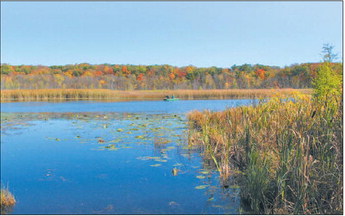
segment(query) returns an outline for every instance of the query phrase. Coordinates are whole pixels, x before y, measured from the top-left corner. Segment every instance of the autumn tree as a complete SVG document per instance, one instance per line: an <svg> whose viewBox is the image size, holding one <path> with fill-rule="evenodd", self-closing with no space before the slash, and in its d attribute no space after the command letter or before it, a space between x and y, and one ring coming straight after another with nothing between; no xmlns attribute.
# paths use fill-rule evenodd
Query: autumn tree
<svg viewBox="0 0 345 216"><path fill-rule="evenodd" d="M256 75L262 80L266 79L265 78L265 75L266 71L262 69L259 69L255 71Z"/></svg>

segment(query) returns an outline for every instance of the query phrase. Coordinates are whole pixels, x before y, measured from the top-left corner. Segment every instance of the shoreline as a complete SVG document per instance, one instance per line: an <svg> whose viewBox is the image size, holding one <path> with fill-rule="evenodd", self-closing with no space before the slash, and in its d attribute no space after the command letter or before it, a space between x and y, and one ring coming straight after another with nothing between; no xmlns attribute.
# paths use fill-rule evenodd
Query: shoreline
<svg viewBox="0 0 345 216"><path fill-rule="evenodd" d="M117 101L163 100L166 95L173 95L177 98L186 100L209 99L249 99L270 97L280 95L291 95L297 92L308 94L312 94L312 89L290 89L221 89L199 90L126 90L128 91L120 90L98 89L43 89L31 90L27 89L5 90L1 90L1 102L49 101L57 101L100 100Z"/></svg>

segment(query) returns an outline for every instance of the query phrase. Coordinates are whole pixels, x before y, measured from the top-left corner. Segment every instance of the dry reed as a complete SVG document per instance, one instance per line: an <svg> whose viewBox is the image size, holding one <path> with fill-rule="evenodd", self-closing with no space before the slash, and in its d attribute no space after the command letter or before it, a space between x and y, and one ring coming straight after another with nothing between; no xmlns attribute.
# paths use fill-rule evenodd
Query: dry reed
<svg viewBox="0 0 345 216"><path fill-rule="evenodd" d="M219 170L222 180L228 179L239 170L243 172L242 180L238 183L242 185L241 195L243 203L247 203L251 212L257 214L343 214L343 199L342 194L343 188L342 175L343 171L342 120L342 105L337 101L317 101L306 95L296 94L292 99L272 98L269 102L261 103L257 106L233 108L220 112L213 112L207 111L201 112L195 111L189 114L190 132L190 141L192 145L203 145L206 160L214 160Z"/></svg>
<svg viewBox="0 0 345 216"><path fill-rule="evenodd" d="M62 100L105 100L144 99L162 99L167 95L173 95L176 97L183 99L221 99L244 98L255 98L270 97L274 95L278 92L284 95L288 95L295 91L294 89L232 89L226 90L222 89L210 90L138 90L124 91L104 89L38 89L34 90L24 89L20 89L16 90L1 90L1 102L18 101L39 101ZM299 89L300 92L309 94L312 93L312 89Z"/></svg>

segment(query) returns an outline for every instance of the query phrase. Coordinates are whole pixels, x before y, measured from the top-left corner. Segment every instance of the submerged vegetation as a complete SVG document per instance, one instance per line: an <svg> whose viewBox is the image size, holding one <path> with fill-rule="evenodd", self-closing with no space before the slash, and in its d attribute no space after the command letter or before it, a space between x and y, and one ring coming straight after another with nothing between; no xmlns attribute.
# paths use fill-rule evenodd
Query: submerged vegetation
<svg viewBox="0 0 345 216"><path fill-rule="evenodd" d="M166 95L173 95L176 97L183 99L219 99L242 98L256 98L269 97L279 93L285 95L289 95L295 90L291 89L234 89L222 90L218 89L210 90L143 90L123 91L104 89L53 89L21 90L1 90L1 102L12 101L40 101L63 100L128 100L139 99L143 100L152 99L162 100ZM312 93L312 89L299 89L299 91L308 94Z"/></svg>
<svg viewBox="0 0 345 216"><path fill-rule="evenodd" d="M275 97L266 102L262 101L257 106L232 108L221 112L196 111L189 114L190 132L189 140L191 145L201 145L204 149L206 159L213 160L221 175L222 180L225 181L234 176L239 176L241 187L241 195L243 203L247 203L251 212L258 214L262 213L269 214L343 214L343 208L343 105L341 97L341 77L334 73L327 62L318 70L318 76L314 82L315 92L314 97L297 93L292 97Z"/></svg>
<svg viewBox="0 0 345 216"><path fill-rule="evenodd" d="M13 195L8 191L10 190L6 189L2 188L0 191L1 202L0 204L1 210L1 214L6 214L10 212L12 207L15 205L16 201Z"/></svg>

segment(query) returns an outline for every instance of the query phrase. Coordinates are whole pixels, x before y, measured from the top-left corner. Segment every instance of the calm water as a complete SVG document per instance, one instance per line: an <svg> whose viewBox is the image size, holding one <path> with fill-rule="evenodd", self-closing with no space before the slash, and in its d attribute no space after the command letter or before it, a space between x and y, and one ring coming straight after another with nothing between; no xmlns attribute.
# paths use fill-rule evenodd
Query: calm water
<svg viewBox="0 0 345 216"><path fill-rule="evenodd" d="M4 112L118 112L141 113L186 113L193 110L203 110L207 109L215 111L223 110L231 107L247 105L254 101L251 99L234 99L230 100L183 100L170 102L160 101L142 101L120 102L106 102L84 101L58 102L55 103L51 102L26 102L4 103L1 104L1 111Z"/></svg>
<svg viewBox="0 0 345 216"><path fill-rule="evenodd" d="M11 213L16 214L238 214L240 203L239 195L240 190L236 184L225 188L219 183L218 174L210 162L203 158L202 149L188 147L187 138L186 112L197 109L223 110L224 108L250 104L252 100L196 100L189 101L163 102L159 101L139 102L77 102L49 103L35 102L2 104L1 155L1 182L15 195L17 203Z"/></svg>

